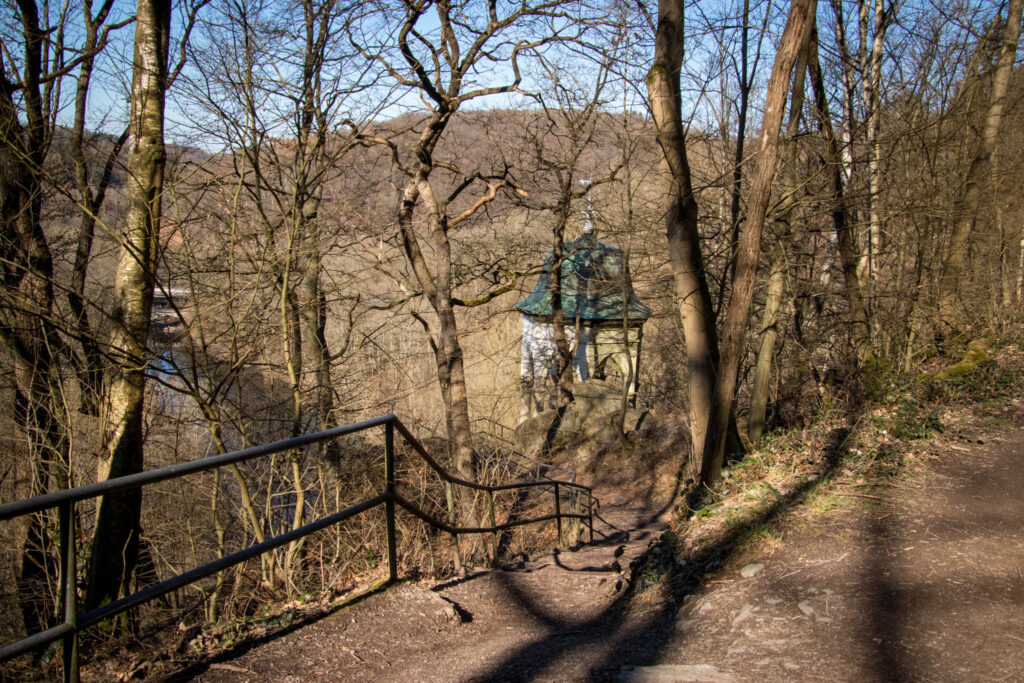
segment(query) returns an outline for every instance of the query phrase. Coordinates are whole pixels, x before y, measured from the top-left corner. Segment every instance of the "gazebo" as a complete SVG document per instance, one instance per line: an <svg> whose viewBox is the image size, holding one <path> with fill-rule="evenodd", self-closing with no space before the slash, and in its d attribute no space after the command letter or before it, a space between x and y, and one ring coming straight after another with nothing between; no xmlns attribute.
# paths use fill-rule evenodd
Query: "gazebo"
<svg viewBox="0 0 1024 683"><path fill-rule="evenodd" d="M635 402L642 337L642 328L652 311L637 298L633 290L628 268L621 250L597 239L589 220L580 238L565 244L561 266L562 309L569 346L575 346L573 361L576 380L585 381L591 378L602 379L618 373L631 402ZM543 410L545 402L553 408L557 351L552 320L552 286L551 279L552 257L549 253L534 291L515 306L522 314L521 378L522 391L521 421ZM579 321L579 339L576 338L577 317Z"/></svg>

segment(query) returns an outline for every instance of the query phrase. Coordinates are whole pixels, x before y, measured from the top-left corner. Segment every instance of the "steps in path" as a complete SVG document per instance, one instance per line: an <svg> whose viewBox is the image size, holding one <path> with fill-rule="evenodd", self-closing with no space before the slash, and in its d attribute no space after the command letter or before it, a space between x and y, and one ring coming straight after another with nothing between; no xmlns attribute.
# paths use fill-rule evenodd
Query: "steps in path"
<svg viewBox="0 0 1024 683"><path fill-rule="evenodd" d="M1024 425L975 445L940 444L933 455L906 465L900 478L868 485L841 481L827 508L797 505L772 522L779 541L729 548L717 569L707 571L693 596L652 597L644 593L628 601L615 601L615 582L665 526L642 509L612 508L601 511L595 546L541 556L515 570L489 570L440 586L400 586L285 635L241 649L189 675L203 681L534 681L724 681L1024 680Z"/></svg>
<svg viewBox="0 0 1024 683"><path fill-rule="evenodd" d="M667 526L646 508L608 507L595 513L595 542L573 550L553 551L511 568L477 570L465 577L433 586L406 584L388 590L292 632L247 646L204 666L191 669L184 678L210 682L339 680L344 681L426 681L586 679L588 662L594 657L578 641L592 639L591 647L600 647L594 625L602 621L630 564ZM566 660L549 655L572 642L573 656ZM546 673L544 663L558 659L555 669Z"/></svg>

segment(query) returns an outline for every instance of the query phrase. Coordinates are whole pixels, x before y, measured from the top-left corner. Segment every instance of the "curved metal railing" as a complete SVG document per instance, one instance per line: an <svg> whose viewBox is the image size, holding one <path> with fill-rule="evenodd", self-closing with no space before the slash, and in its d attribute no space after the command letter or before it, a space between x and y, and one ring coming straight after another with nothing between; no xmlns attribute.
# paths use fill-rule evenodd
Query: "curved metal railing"
<svg viewBox="0 0 1024 683"><path fill-rule="evenodd" d="M458 546L458 535L488 533L492 534L493 556L497 557L497 532L519 526L554 520L558 528L559 545L563 545L563 519L587 523L591 543L593 539L593 513L595 502L591 488L577 483L550 479L492 485L480 484L453 476L435 460L394 414L379 417L281 441L64 490L6 504L0 506L0 521L58 507L60 543L60 579L63 623L0 647L0 663L43 647L57 640L63 640L64 680L78 681L78 635L83 629L271 550L380 506L384 506L388 563L388 583L397 581L395 510L397 505L432 526L452 536L454 561L457 571L461 568ZM385 491L325 517L152 585L115 601L81 614L77 610L76 575L77 546L74 529L74 505L81 501L279 453L330 440L377 427L384 427L385 457ZM399 494L396 489L394 436L395 430L444 482L449 515L447 522L435 518ZM496 524L493 493L501 491L542 487L553 491L554 513ZM461 527L456 524L453 489L456 485L484 493L488 504L488 526ZM570 510L562 511L561 494L563 490L570 493Z"/></svg>

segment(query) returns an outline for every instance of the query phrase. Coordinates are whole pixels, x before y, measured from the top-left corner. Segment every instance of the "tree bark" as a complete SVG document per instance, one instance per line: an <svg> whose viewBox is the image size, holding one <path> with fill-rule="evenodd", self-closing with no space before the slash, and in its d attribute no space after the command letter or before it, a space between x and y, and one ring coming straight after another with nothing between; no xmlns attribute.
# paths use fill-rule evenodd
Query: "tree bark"
<svg viewBox="0 0 1024 683"><path fill-rule="evenodd" d="M1003 208L1003 198L1001 194L1001 185L998 166L998 148L993 151L993 155L991 167L992 203L994 209L996 226L999 236L1000 251L999 274L999 304L1003 309L1011 306L1013 302L1014 267L1011 263L1013 259L1014 239L1015 235L1011 235L1007 228Z"/></svg>
<svg viewBox="0 0 1024 683"><path fill-rule="evenodd" d="M815 99L815 111L819 129L825 139L825 153L826 175L832 202L831 213L833 227L836 234L840 267L843 274L851 327L851 340L855 357L860 364L870 355L871 341L867 310L864 301L858 270L859 254L852 228L853 221L845 195L843 167L839 146L831 121L818 54L817 31L813 30L809 68Z"/></svg>
<svg viewBox="0 0 1024 683"><path fill-rule="evenodd" d="M730 195L730 267L727 271L728 280L723 280L717 308L720 311L726 300L728 285L735 277L735 251L738 245L741 222L741 207L744 153L750 94L752 87L753 74L749 73L748 65L749 55L749 24L750 0L744 0L741 21L741 65L739 77L739 95L736 140Z"/></svg>
<svg viewBox="0 0 1024 683"><path fill-rule="evenodd" d="M20 83L15 73L9 78L4 69L4 58L0 58L0 282L3 299L0 309L0 339L12 354L15 420L26 436L30 459L29 495L39 495L69 483L61 469L67 455L66 431L59 417L61 410L57 358L61 345L54 319L53 258L41 223L43 166L51 133L41 88L44 67L43 50L45 34L40 26L37 7L32 0L19 0L17 6L24 46L24 60ZM54 525L45 512L32 515L22 549L22 559L17 578L20 608L28 631L40 630L52 624L54 610L47 597L47 575L52 573L53 546L49 531ZM20 87L24 118L23 126L14 95Z"/></svg>
<svg viewBox="0 0 1024 683"><path fill-rule="evenodd" d="M954 206L954 227L941 275L938 300L939 318L936 336L941 339L958 328L961 317L958 305L961 275L980 198L981 188L995 151L1006 101L1006 96L1021 30L1023 0L1010 0L1001 46L994 71L990 96L983 134L972 157L963 189Z"/></svg>
<svg viewBox="0 0 1024 683"><path fill-rule="evenodd" d="M797 138L800 128L804 103L805 78L809 61L809 53L816 12L816 0L811 0L808 9L809 19L805 26L793 80L791 101L786 133L782 172L782 189L786 194L781 201L776 221L777 229L776 243L772 251L770 271L761 326L761 341L755 366L754 381L751 393L751 406L748 421L748 436L753 444L763 436L773 353L778 336L778 314L782 299L786 273L786 249L792 233L793 216L797 202Z"/></svg>
<svg viewBox="0 0 1024 683"><path fill-rule="evenodd" d="M433 164L432 159L433 151L452 113L442 110L430 118L416 147L416 157L420 162L418 171L405 188L399 214L399 224L404 252L412 267L419 285L438 318L437 338L431 337L431 346L434 354L449 434L453 444L454 466L460 477L470 480L475 479L471 426L469 416L463 356L452 298L452 278L451 245L447 235L448 219L435 197L429 179ZM413 216L416 206L421 200L426 208L436 262L433 274L420 248L413 224Z"/></svg>
<svg viewBox="0 0 1024 683"><path fill-rule="evenodd" d="M140 0L137 11L131 99L130 131L125 162L128 179L127 194L129 205L122 235L114 285L113 328L109 343L118 360L108 376L98 477L98 481L137 473L143 468L142 419L148 337L158 245L164 170L166 158L164 143L164 110L171 8L170 0ZM139 556L141 525L141 491L136 489L101 498L92 545L86 606L87 610L113 600L129 591Z"/></svg>
<svg viewBox="0 0 1024 683"><path fill-rule="evenodd" d="M566 332L562 292L562 266L564 255L564 235L571 211L572 181L572 174L568 172L560 190L560 198L555 209L555 222L552 229L552 268L550 274L553 337L556 347L556 374L557 408L564 408L573 401L574 371L572 353Z"/></svg>
<svg viewBox="0 0 1024 683"><path fill-rule="evenodd" d="M767 91L758 158L749 191L747 219L741 234L732 293L725 317L720 349L721 361L713 402L714 421L710 424L704 446L700 476L702 483L710 487L716 486L720 480L730 414L734 406L738 377L759 259L761 235L771 193L771 183L778 155L779 137L793 66L804 35L810 0L793 0L775 60Z"/></svg>
<svg viewBox="0 0 1024 683"><path fill-rule="evenodd" d="M881 189L881 146L879 134L881 114L880 97L882 62L885 37L890 16L885 10L885 0L874 0L874 35L868 61L869 67L864 82L863 94L866 123L865 132L867 152L869 230L868 231L868 286L870 298L868 308L869 315L873 315L874 299L879 273L879 261L883 237L881 223L879 193ZM875 323L872 318L868 323L873 327Z"/></svg>
<svg viewBox="0 0 1024 683"><path fill-rule="evenodd" d="M647 76L648 98L662 155L660 166L662 178L664 215L670 263L674 278L676 298L686 346L688 379L689 411L692 449L691 472L697 474L695 465L704 448L708 426L712 419L713 395L719 360L714 314L700 245L697 202L693 192L681 107L680 74L684 53L684 4L682 0L659 0L654 63Z"/></svg>
<svg viewBox="0 0 1024 683"><path fill-rule="evenodd" d="M761 326L761 339L754 371L754 382L751 391L751 404L747 430L751 443L756 444L763 435L766 427L767 404L770 390L771 369L775 346L778 338L778 316L781 305L786 275L786 257L784 240L780 238L773 249L770 274L765 296L765 304Z"/></svg>

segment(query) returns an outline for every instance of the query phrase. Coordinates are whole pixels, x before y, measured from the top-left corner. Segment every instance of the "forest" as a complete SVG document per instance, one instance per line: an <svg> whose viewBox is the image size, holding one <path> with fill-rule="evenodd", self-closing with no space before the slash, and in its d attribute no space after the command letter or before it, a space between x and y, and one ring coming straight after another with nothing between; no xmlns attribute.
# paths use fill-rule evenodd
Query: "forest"
<svg viewBox="0 0 1024 683"><path fill-rule="evenodd" d="M1017 62L1023 0L638 0L138 0L4 0L0 36L0 419L9 438L0 456L0 501L5 503L394 413L459 477L496 482L502 468L484 454L484 430L514 431L521 418L519 302L590 220L598 238L622 250L637 296L650 307L634 406L685 426L686 443L660 454L699 495L715 495L725 462L770 434L805 425L829 401L864 401L935 360L986 361L985 342L1021 326L1024 289L1024 100ZM353 438L85 503L74 511L79 557L78 600L87 609L302 524L360 498L377 483L382 442ZM168 597L108 633L252 614L263 599L288 599L346 585L380 563L380 530L352 523L281 549ZM8 642L60 622L58 522L53 510L2 523L0 640ZM553 407L573 403L572 325L554 304ZM401 531L408 565L436 575L450 570L438 540L411 520ZM427 505L443 506L420 470L404 472ZM479 513L477 500L459 500L465 520Z"/></svg>

